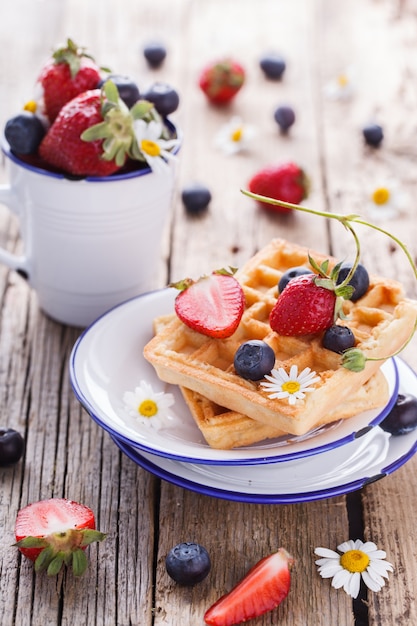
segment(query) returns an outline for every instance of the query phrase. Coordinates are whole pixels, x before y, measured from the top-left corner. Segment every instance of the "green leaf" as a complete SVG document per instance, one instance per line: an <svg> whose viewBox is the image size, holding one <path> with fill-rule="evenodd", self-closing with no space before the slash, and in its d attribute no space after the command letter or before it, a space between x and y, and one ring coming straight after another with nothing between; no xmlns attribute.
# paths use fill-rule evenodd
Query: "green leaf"
<svg viewBox="0 0 417 626"><path fill-rule="evenodd" d="M88 561L84 551L82 549L78 549L73 552L73 558L72 562L73 572L75 576L81 576L86 570L88 565Z"/></svg>
<svg viewBox="0 0 417 626"><path fill-rule="evenodd" d="M58 574L62 567L64 562L65 556L62 552L60 552L56 554L56 555L50 562L47 571L48 576L54 576Z"/></svg>
<svg viewBox="0 0 417 626"><path fill-rule="evenodd" d="M109 79L104 83L103 88L102 88L106 97L108 101L118 104L119 100L119 93L117 87L113 81Z"/></svg>
<svg viewBox="0 0 417 626"><path fill-rule="evenodd" d="M340 286L342 287L336 286L335 291L336 295L341 297L345 299L346 300L350 300L350 299L354 292L354 287L348 284L344 285Z"/></svg>
<svg viewBox="0 0 417 626"><path fill-rule="evenodd" d="M23 539L19 541L14 544L15 546L25 548L42 548L48 546L48 542L43 538L39 537L28 536Z"/></svg>
<svg viewBox="0 0 417 626"><path fill-rule="evenodd" d="M46 569L51 561L54 557L55 552L51 545L43 550L38 556L35 561L34 568L35 566L35 571L42 571Z"/></svg>
<svg viewBox="0 0 417 626"><path fill-rule="evenodd" d="M101 532L93 529L87 529L82 531L82 540L80 546L85 546L89 545L94 542L104 541L107 536L107 534Z"/></svg>
<svg viewBox="0 0 417 626"><path fill-rule="evenodd" d="M81 135L81 139L88 142L97 140L107 138L109 134L109 127L107 122L103 121L90 127L83 131Z"/></svg>
<svg viewBox="0 0 417 626"><path fill-rule="evenodd" d="M314 283L318 286L334 292L335 290L335 286L334 281L329 278L323 278L318 277L314 278Z"/></svg>
<svg viewBox="0 0 417 626"><path fill-rule="evenodd" d="M153 103L145 100L140 100L136 102L130 110L131 115L135 119L143 119L154 107Z"/></svg>

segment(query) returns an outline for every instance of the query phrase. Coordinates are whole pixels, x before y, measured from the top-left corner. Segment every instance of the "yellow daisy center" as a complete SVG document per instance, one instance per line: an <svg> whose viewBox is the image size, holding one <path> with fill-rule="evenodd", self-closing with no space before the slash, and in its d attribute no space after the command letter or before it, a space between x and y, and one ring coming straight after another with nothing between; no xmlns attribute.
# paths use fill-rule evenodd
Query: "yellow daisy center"
<svg viewBox="0 0 417 626"><path fill-rule="evenodd" d="M151 140L145 139L144 138L141 142L141 150L146 154L152 157L156 157L160 156L161 152L159 145L155 142Z"/></svg>
<svg viewBox="0 0 417 626"><path fill-rule="evenodd" d="M138 408L138 412L144 417L150 418L157 414L158 410L158 406L157 406L156 402L150 399L147 399L142 401Z"/></svg>
<svg viewBox="0 0 417 626"><path fill-rule="evenodd" d="M342 74L338 76L337 81L338 85L343 88L347 86L349 82L348 77L344 74Z"/></svg>
<svg viewBox="0 0 417 626"><path fill-rule="evenodd" d="M352 573L356 573L357 572L361 573L366 570L370 562L369 556L364 552L360 550L349 550L342 555L340 559L340 563L342 567Z"/></svg>
<svg viewBox="0 0 417 626"><path fill-rule="evenodd" d="M237 143L238 142L242 139L243 132L243 128L241 127L237 127L232 133L231 137L232 141Z"/></svg>
<svg viewBox="0 0 417 626"><path fill-rule="evenodd" d="M32 113L35 113L37 109L37 105L36 101L32 100L31 100L27 102L26 102L23 108L23 110L28 111Z"/></svg>
<svg viewBox="0 0 417 626"><path fill-rule="evenodd" d="M375 204L379 205L383 205L387 203L389 201L390 197L390 193L388 189L384 187L382 187L375 190L372 196L372 198Z"/></svg>
<svg viewBox="0 0 417 626"><path fill-rule="evenodd" d="M286 392L290 394L294 394L300 390L300 383L297 381L288 381L282 384L282 391Z"/></svg>

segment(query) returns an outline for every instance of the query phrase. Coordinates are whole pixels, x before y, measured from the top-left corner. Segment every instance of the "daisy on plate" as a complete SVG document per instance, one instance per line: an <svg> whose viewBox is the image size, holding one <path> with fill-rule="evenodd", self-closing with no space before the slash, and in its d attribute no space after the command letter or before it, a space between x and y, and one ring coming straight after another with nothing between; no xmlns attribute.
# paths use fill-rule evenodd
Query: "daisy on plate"
<svg viewBox="0 0 417 626"><path fill-rule="evenodd" d="M315 554L321 558L315 561L321 578L332 578L332 586L337 589L343 587L344 591L354 599L359 595L361 579L368 588L375 592L379 592L385 584L384 578L388 578L388 573L393 571L393 565L385 560L386 552L378 549L374 542L363 542L358 539L354 541L349 540L337 546L339 553L327 548L319 547L315 549Z"/></svg>
<svg viewBox="0 0 417 626"><path fill-rule="evenodd" d="M154 120L147 122L141 118L134 121L134 131L139 150L145 160L152 170L157 173L164 173L169 166L167 161L176 158L171 151L179 145L179 139L165 139L163 136L164 128L161 122Z"/></svg>
<svg viewBox="0 0 417 626"><path fill-rule="evenodd" d="M153 428L157 430L167 426L169 427L173 421L169 414L168 410L174 403L174 398L172 394L163 392L155 392L150 384L142 380L134 390L125 392L123 398L124 405L130 416L134 417L137 423Z"/></svg>
<svg viewBox="0 0 417 626"><path fill-rule="evenodd" d="M305 399L305 394L314 391L314 384L319 382L320 378L316 376L316 372L307 367L298 374L298 365L292 365L288 374L284 368L273 369L270 374L265 376L268 382L261 382L260 384L267 393L270 399L288 399L289 404L294 405L297 400Z"/></svg>
<svg viewBox="0 0 417 626"><path fill-rule="evenodd" d="M240 117L235 116L226 124L219 131L215 139L215 145L224 152L229 155L233 155L244 150L248 149L250 142L256 134L253 126L245 124Z"/></svg>

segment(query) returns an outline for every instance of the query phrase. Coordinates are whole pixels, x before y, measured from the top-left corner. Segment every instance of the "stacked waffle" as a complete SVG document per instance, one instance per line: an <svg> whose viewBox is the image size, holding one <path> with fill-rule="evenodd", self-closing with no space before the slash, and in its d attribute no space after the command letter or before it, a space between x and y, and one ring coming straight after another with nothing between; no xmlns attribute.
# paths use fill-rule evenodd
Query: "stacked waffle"
<svg viewBox="0 0 417 626"><path fill-rule="evenodd" d="M238 328L231 337L224 339L213 339L195 331L183 324L175 314L155 320L155 335L144 349L144 356L154 367L160 379L166 382L180 385L185 399L196 422L210 447L225 449L251 444L287 433L301 436L320 425L348 418L364 411L384 405L388 398L387 383L380 369L385 358L401 348L413 331L417 315L417 302L405 298L401 284L395 281L371 276L369 288L364 296L355 302L345 300L344 311L347 317L343 324L349 326L355 335L356 345L368 359L362 372L352 372L342 366L340 355L322 347L322 334L286 337L277 334L270 327L269 316L278 296L277 285L284 272L293 267L309 264L309 253L319 264L329 258L281 239L274 239L243 266L236 275L245 295L246 306ZM275 369L282 368L287 372L296 364L298 373L308 367L318 378L313 391L292 405L286 399L271 399L259 383L247 380L237 375L234 369L234 355L240 344L252 339L262 339L274 349L276 359Z"/></svg>

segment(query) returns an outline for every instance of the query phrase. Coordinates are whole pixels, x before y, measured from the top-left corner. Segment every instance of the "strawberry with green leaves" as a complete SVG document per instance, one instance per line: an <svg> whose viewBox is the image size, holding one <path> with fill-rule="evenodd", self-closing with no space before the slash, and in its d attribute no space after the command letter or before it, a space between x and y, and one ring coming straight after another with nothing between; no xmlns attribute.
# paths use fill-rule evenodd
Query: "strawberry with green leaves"
<svg viewBox="0 0 417 626"><path fill-rule="evenodd" d="M42 85L45 113L50 122L53 122L64 105L75 97L84 92L94 89L98 86L101 77L99 68L92 57L86 53L85 49L77 46L72 40L68 39L66 45L61 47L54 52L51 58L43 68L38 78L38 82Z"/></svg>
<svg viewBox="0 0 417 626"><path fill-rule="evenodd" d="M290 570L293 565L294 560L284 548L280 548L278 551L260 560L232 590L221 598L207 610L204 616L205 623L210 626L233 626L257 617L276 608L288 595L290 590L291 578Z"/></svg>
<svg viewBox="0 0 417 626"><path fill-rule="evenodd" d="M283 336L295 336L318 333L331 327L339 316L343 317L342 308L343 299L350 298L354 290L352 286L343 281L339 286L336 281L340 270L340 264L336 265L328 276L327 272L329 264L327 260L320 266L309 256L310 264L317 273L300 275L290 280L279 296L271 312L269 320L272 330Z"/></svg>
<svg viewBox="0 0 417 626"><path fill-rule="evenodd" d="M64 106L41 142L39 149L40 156L49 166L74 176L109 176L122 168L129 157L146 162L140 151L135 135L135 120L143 119L147 121L159 118L151 102L138 101L130 110L119 96L117 88L113 82L108 80L101 89L90 90L74 98Z"/></svg>
<svg viewBox="0 0 417 626"><path fill-rule="evenodd" d="M231 336L237 328L243 314L245 303L245 298L241 285L233 275L234 270L219 270L207 276L203 276L198 280L186 279L169 285L180 290L175 300L175 310L178 317L190 328L204 335L215 338L226 338Z"/></svg>
<svg viewBox="0 0 417 626"><path fill-rule="evenodd" d="M210 102L216 105L226 105L234 98L245 82L245 71L242 65L233 59L223 59L206 66L202 71L199 78L199 86Z"/></svg>
<svg viewBox="0 0 417 626"><path fill-rule="evenodd" d="M91 543L104 540L107 535L95 529L95 517L93 511L87 506L65 498L52 498L30 504L19 511L16 519L15 528L16 545L22 554L34 562L36 571L46 570L48 575L52 576L58 574L63 565L72 566L74 575L79 576L85 572L87 565L86 549Z"/></svg>
<svg viewBox="0 0 417 626"><path fill-rule="evenodd" d="M248 184L249 191L255 194L293 204L298 204L308 196L309 186L309 180L302 168L294 162L282 163L284 164L266 166L253 175ZM259 199L259 204L263 209L274 212L285 213L290 213L292 209L284 206L267 203Z"/></svg>

